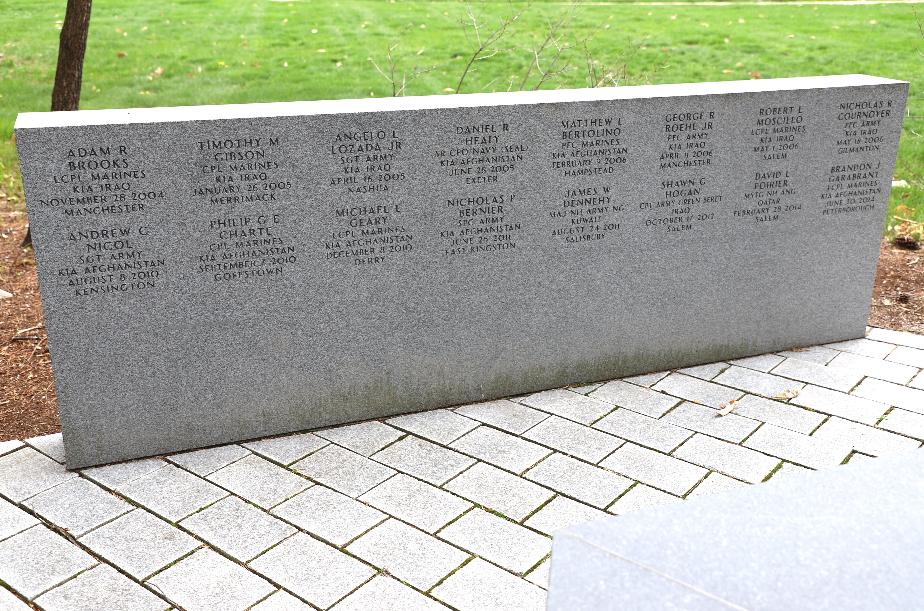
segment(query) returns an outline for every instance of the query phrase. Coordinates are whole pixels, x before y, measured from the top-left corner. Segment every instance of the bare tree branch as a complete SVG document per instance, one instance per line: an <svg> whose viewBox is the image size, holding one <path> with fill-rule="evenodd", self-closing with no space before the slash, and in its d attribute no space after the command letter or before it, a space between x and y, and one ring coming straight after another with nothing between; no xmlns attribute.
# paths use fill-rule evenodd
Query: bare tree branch
<svg viewBox="0 0 924 611"><path fill-rule="evenodd" d="M498 26L482 37L482 30L485 26L478 21L470 6L466 5L467 20L463 21L463 27L470 28L474 34L477 45L475 50L469 57L457 84L455 88L455 94L460 92L467 77L475 62L491 58L500 51L495 45L503 38L511 24L518 20L525 9L502 18Z"/></svg>

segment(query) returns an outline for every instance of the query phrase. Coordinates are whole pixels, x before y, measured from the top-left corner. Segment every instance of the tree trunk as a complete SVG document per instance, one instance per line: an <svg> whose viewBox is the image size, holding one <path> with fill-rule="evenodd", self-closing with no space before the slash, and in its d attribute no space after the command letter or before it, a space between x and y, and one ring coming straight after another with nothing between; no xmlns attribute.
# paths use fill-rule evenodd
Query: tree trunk
<svg viewBox="0 0 924 611"><path fill-rule="evenodd" d="M60 36L58 58L51 107L51 111L71 111L79 108L84 58L89 28L92 0L68 0L64 21ZM31 232L28 227L22 246L31 246Z"/></svg>
<svg viewBox="0 0 924 611"><path fill-rule="evenodd" d="M68 0L66 12L60 37L58 59L51 107L51 111L66 111L77 110L79 106L84 58L88 34L92 0Z"/></svg>

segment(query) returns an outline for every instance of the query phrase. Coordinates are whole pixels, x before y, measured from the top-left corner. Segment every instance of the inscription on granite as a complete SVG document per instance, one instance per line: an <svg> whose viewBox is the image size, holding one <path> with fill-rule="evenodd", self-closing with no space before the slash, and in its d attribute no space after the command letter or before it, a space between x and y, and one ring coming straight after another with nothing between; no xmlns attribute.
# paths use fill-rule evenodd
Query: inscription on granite
<svg viewBox="0 0 924 611"><path fill-rule="evenodd" d="M907 89L905 82L853 75L739 82L393 99L22 114L16 131L69 466L78 467L250 438L863 336Z"/></svg>

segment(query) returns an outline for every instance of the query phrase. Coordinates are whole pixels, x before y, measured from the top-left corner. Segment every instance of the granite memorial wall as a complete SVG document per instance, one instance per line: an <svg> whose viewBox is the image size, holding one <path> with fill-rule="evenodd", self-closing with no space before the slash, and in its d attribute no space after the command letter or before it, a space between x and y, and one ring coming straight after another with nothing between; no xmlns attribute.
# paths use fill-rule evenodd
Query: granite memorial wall
<svg viewBox="0 0 924 611"><path fill-rule="evenodd" d="M22 114L16 131L68 461L71 468L724 359L863 336L908 86L905 82L855 75L755 81L411 98Z"/></svg>

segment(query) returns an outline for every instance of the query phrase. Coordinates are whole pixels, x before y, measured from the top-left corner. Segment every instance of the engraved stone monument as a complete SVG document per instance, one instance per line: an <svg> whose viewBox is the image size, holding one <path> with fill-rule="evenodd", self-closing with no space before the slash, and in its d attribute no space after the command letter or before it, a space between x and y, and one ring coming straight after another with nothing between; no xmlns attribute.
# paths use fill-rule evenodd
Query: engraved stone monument
<svg viewBox="0 0 924 611"><path fill-rule="evenodd" d="M407 98L21 114L16 131L69 467L73 468L233 441L862 336L864 332L908 83L853 75L735 82Z"/></svg>

